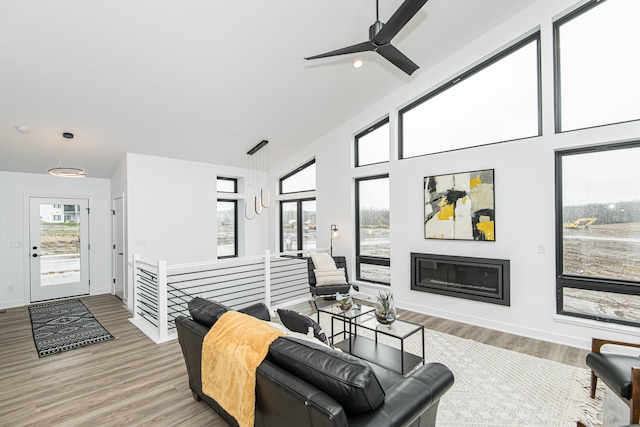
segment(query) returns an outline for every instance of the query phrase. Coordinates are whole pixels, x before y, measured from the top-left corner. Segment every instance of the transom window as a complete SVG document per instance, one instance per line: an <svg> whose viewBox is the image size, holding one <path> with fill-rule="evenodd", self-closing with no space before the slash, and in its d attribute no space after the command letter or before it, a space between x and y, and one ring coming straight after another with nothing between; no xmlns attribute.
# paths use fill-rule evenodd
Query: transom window
<svg viewBox="0 0 640 427"><path fill-rule="evenodd" d="M385 162L389 162L389 118L388 117L355 136L355 165L356 167Z"/></svg>
<svg viewBox="0 0 640 427"><path fill-rule="evenodd" d="M297 168L280 179L280 194L287 194L308 191L312 191L316 189L316 170L315 159Z"/></svg>
<svg viewBox="0 0 640 427"><path fill-rule="evenodd" d="M235 178L222 177L218 177L216 182L217 188L217 192L232 193L237 193L237 179Z"/></svg>
<svg viewBox="0 0 640 427"><path fill-rule="evenodd" d="M640 0L616 0L598 1L594 0L554 23L555 48L556 86L556 131L560 132L640 119L640 80L637 73L640 68L640 27L637 22L640 15Z"/></svg>
<svg viewBox="0 0 640 427"><path fill-rule="evenodd" d="M400 158L406 158L541 135L541 115L539 57L539 34L538 32L458 77L399 111Z"/></svg>

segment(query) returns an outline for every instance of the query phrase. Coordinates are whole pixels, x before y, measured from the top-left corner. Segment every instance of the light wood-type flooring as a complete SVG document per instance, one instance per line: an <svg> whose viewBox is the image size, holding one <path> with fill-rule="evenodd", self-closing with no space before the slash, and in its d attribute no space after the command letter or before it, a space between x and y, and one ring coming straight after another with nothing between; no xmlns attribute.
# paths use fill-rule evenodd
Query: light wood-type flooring
<svg viewBox="0 0 640 427"><path fill-rule="evenodd" d="M97 319L116 339L38 359L32 336L28 307L13 308L0 312L0 426L201 426L220 427L229 425L203 402L195 402L189 389L186 370L178 340L156 345L127 320L131 316L119 299L111 294L81 298ZM427 328L584 368L586 351L503 333L465 324L400 310L402 319L422 324ZM307 303L294 308L311 314L311 309Z"/></svg>

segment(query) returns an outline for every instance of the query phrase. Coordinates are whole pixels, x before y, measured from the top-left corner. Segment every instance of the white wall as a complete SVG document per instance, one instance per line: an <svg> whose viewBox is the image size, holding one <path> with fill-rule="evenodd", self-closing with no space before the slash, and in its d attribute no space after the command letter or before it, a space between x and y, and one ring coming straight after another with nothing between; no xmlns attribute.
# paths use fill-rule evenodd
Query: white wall
<svg viewBox="0 0 640 427"><path fill-rule="evenodd" d="M216 177L221 176L239 178L237 197L224 192L224 198L238 197L239 247L240 256L260 255L267 248L266 215L257 216L253 221L245 220L242 213L244 196L244 181L247 175L247 169L142 155L126 154L126 179L118 177L118 187L125 187L126 256L129 261L134 254L140 254L143 261L154 263L164 259L169 265L215 260L217 256L217 206ZM129 267L127 278L128 306L132 306L132 271Z"/></svg>
<svg viewBox="0 0 640 427"><path fill-rule="evenodd" d="M0 308L22 306L30 303L29 236L29 197L79 197L89 199L91 210L89 228L91 249L90 254L90 294L94 295L110 292L112 279L110 254L111 236L111 219L109 195L109 180L92 178L78 179L65 179L42 174L29 174L6 172L0 172ZM11 248L11 243L19 243L21 248ZM14 291L7 291L10 285Z"/></svg>
<svg viewBox="0 0 640 427"><path fill-rule="evenodd" d="M388 172L390 176L391 206L391 229L392 289L398 306L420 312L550 341L587 348L593 335L627 340L640 332L631 328L585 320L569 319L556 315L555 262L554 149L636 139L640 136L640 123L634 122L554 135L553 102L552 19L576 5L573 0L540 0L535 4L417 77L413 81L313 143L271 171L274 188L277 178L315 155L317 162L317 195L318 247L329 247L329 225L335 223L342 232L342 238L334 243L334 254L346 255L351 261L349 270L354 271L354 178ZM397 110L531 32L537 28L541 28L543 101L543 137L409 159L353 169L353 136L389 114L392 138L391 159L397 158ZM426 240L423 236L423 180L425 176L481 169L495 169L496 225L496 242ZM410 252L415 252L509 259L511 263L511 307L506 307L410 290ZM270 236L276 239L278 226L276 214L271 217ZM364 285L361 289L370 294L377 294L377 287ZM545 254L538 254L538 245L545 245Z"/></svg>

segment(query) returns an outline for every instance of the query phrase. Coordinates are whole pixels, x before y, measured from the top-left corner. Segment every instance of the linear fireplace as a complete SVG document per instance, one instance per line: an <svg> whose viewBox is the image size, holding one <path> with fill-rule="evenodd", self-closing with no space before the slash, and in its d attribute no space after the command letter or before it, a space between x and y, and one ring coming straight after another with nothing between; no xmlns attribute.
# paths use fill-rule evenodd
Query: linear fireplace
<svg viewBox="0 0 640 427"><path fill-rule="evenodd" d="M421 291L510 306L510 264L509 260L452 256L416 253L411 253L411 289Z"/></svg>

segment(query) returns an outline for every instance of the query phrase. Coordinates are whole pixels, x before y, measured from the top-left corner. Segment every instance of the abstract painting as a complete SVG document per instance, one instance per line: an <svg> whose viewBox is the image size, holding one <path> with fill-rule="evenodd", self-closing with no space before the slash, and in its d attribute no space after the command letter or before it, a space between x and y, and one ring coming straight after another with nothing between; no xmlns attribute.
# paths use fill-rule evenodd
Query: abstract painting
<svg viewBox="0 0 640 427"><path fill-rule="evenodd" d="M474 240L495 241L494 169L424 177L425 223L425 238L430 239Z"/></svg>

